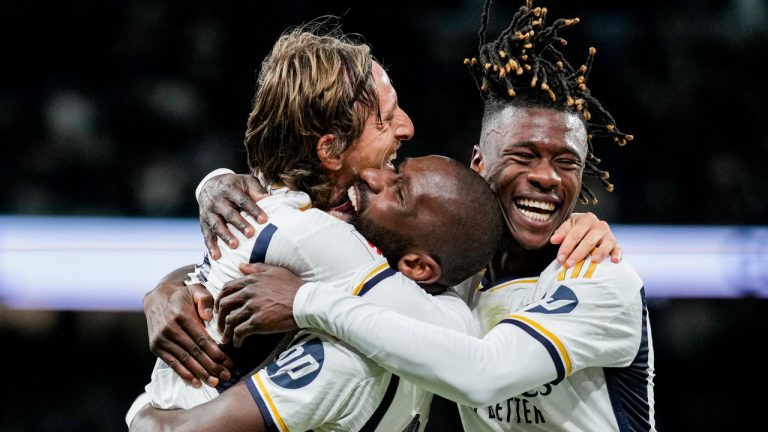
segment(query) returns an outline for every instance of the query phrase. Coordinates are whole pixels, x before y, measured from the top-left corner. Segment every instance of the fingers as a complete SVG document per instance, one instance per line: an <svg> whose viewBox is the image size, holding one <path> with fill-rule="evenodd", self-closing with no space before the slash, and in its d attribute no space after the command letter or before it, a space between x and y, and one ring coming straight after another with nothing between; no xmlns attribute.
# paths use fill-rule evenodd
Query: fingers
<svg viewBox="0 0 768 432"><path fill-rule="evenodd" d="M214 299L208 290L204 286L197 284L188 286L188 289L192 294L193 301L195 302L199 317L204 321L210 321L213 317L213 307Z"/></svg>
<svg viewBox="0 0 768 432"><path fill-rule="evenodd" d="M257 328L257 323L252 314L243 322L236 326L232 332L232 341L235 347L240 347L246 337L254 333Z"/></svg>
<svg viewBox="0 0 768 432"><path fill-rule="evenodd" d="M211 230L209 226L201 222L201 230L203 234L205 244L209 254L210 258L214 260L218 260L221 255L217 242L217 236L215 232Z"/></svg>
<svg viewBox="0 0 768 432"><path fill-rule="evenodd" d="M567 221L558 229L563 228L568 224L571 224L570 228L562 240L557 256L557 260L568 268L573 266L579 260L575 260L574 254L575 250L591 227L591 224L587 224L584 220L580 219L578 220L574 219L574 221ZM593 222L597 220L592 213L587 213L594 218ZM591 251L591 247L587 252Z"/></svg>
<svg viewBox="0 0 768 432"><path fill-rule="evenodd" d="M566 267L571 268L578 262L587 258L593 250L595 250L598 244L604 237L607 230L607 224L604 222L600 222L606 226L604 227L597 227L589 231L568 257L566 261ZM595 259L593 261L599 262L603 259Z"/></svg>
<svg viewBox="0 0 768 432"><path fill-rule="evenodd" d="M155 351L158 356L164 361L181 377L195 387L199 387L201 382L205 382L209 385L214 386L218 385L218 378L211 376L203 365L196 359L201 356L202 350L199 349L192 339L185 335L180 335L173 340L178 340L181 345L171 342L170 339L165 339L162 343L162 348Z"/></svg>
<svg viewBox="0 0 768 432"><path fill-rule="evenodd" d="M243 217L238 209L242 207L245 201L251 200L248 196L238 191L237 197L232 197L232 202L222 200L217 203L216 210L223 218L226 222L234 226L248 238L252 237L255 231L252 225ZM232 204L236 205L238 208L235 208Z"/></svg>
<svg viewBox="0 0 768 432"><path fill-rule="evenodd" d="M201 386L201 381L186 368L172 355L168 352L164 351L159 351L157 354L159 358L169 366L180 377L186 382L193 386L193 387L198 388Z"/></svg>
<svg viewBox="0 0 768 432"><path fill-rule="evenodd" d="M606 233L604 233L603 237L597 240L598 244L597 244L595 249L592 253L592 262L602 262L610 253L614 249L616 245L616 240L612 233L608 227L606 223L605 225ZM595 233L596 236L599 233Z"/></svg>
<svg viewBox="0 0 768 432"><path fill-rule="evenodd" d="M615 246L613 250L610 253L611 258L611 262L615 263L619 263L622 261L623 257L623 251L619 246Z"/></svg>
<svg viewBox="0 0 768 432"><path fill-rule="evenodd" d="M212 386L218 385L212 383L216 377L228 380L229 374L227 368L232 367L232 361L219 347L197 320L191 319L182 319L178 321L183 333L174 339L179 350L178 360L189 370L203 381Z"/></svg>
<svg viewBox="0 0 768 432"><path fill-rule="evenodd" d="M224 320L225 324L222 334L222 343L231 343L233 340L233 333L235 329L243 323L247 323L252 316L252 312L245 307L240 307L228 314ZM240 341L246 336L242 336L243 330L242 328L240 332L241 336ZM240 346L239 344L235 344L236 348Z"/></svg>
<svg viewBox="0 0 768 432"><path fill-rule="evenodd" d="M217 238L221 238L229 247L233 249L237 247L239 243L229 229L225 221L219 215L219 214L201 209L200 212L201 230L203 233L209 251L215 250L218 252ZM218 253L216 257L221 256ZM213 253L210 254L213 258Z"/></svg>
<svg viewBox="0 0 768 432"><path fill-rule="evenodd" d="M269 268L274 267L270 265L262 263L239 263L239 269L243 274L248 275L266 272Z"/></svg>
<svg viewBox="0 0 768 432"><path fill-rule="evenodd" d="M252 176L247 176L245 179L245 188L248 192L248 199L244 199L240 202L237 203L239 207L253 216L259 224L263 224L267 222L267 214L255 203L268 196L269 196L265 188L259 183L257 179Z"/></svg>

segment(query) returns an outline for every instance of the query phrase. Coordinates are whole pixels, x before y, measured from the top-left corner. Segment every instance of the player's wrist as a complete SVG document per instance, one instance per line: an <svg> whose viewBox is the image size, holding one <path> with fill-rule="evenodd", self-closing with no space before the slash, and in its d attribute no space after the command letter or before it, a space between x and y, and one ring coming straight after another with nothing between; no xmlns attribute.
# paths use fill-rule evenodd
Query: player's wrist
<svg viewBox="0 0 768 432"><path fill-rule="evenodd" d="M205 184L211 179L220 175L229 174L234 174L234 171L227 168L218 168L206 175L201 181L196 188L195 192L195 196L199 205L200 194Z"/></svg>

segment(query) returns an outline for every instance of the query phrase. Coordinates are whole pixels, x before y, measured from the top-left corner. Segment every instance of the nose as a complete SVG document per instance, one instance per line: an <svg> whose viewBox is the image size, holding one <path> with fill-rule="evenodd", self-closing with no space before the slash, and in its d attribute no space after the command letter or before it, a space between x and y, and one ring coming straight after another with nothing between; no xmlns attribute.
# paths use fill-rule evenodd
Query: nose
<svg viewBox="0 0 768 432"><path fill-rule="evenodd" d="M372 192L378 194L387 188L395 185L397 175L394 170L385 167L380 169L376 168L367 168L361 171L359 176L368 186Z"/></svg>
<svg viewBox="0 0 768 432"><path fill-rule="evenodd" d="M395 137L401 141L406 141L410 140L413 136L415 132L413 123L408 115L402 108L398 108L399 112L395 117L396 124L394 126Z"/></svg>
<svg viewBox="0 0 768 432"><path fill-rule="evenodd" d="M530 170L528 174L528 181L536 187L544 191L549 191L553 189L561 183L561 178L551 163L547 160L543 159Z"/></svg>

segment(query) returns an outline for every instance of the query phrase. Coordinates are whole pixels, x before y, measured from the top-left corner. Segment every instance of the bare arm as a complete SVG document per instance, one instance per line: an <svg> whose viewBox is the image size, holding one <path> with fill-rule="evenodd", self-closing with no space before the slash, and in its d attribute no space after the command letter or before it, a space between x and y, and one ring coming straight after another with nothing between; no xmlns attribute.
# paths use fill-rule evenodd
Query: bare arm
<svg viewBox="0 0 768 432"><path fill-rule="evenodd" d="M266 427L261 413L254 402L245 383L241 382L224 392L218 397L208 402L188 410L159 410L148 405L138 412L130 427L130 432L172 431L176 432L197 431L225 431L229 432L252 431L265 432Z"/></svg>

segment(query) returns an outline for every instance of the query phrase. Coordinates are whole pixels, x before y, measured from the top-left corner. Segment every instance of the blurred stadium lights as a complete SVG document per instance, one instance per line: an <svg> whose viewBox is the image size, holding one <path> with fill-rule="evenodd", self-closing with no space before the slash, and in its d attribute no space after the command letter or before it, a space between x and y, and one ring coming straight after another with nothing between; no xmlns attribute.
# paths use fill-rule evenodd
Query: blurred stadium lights
<svg viewBox="0 0 768 432"><path fill-rule="evenodd" d="M191 219L115 218L87 217L0 216L0 304L17 309L96 310L141 310L143 293L152 288L168 272L178 267L197 262L202 258L203 244L197 220ZM768 297L768 226L675 226L617 225L612 227L625 252L625 259L634 266L645 282L647 295L656 298L689 298Z"/></svg>

